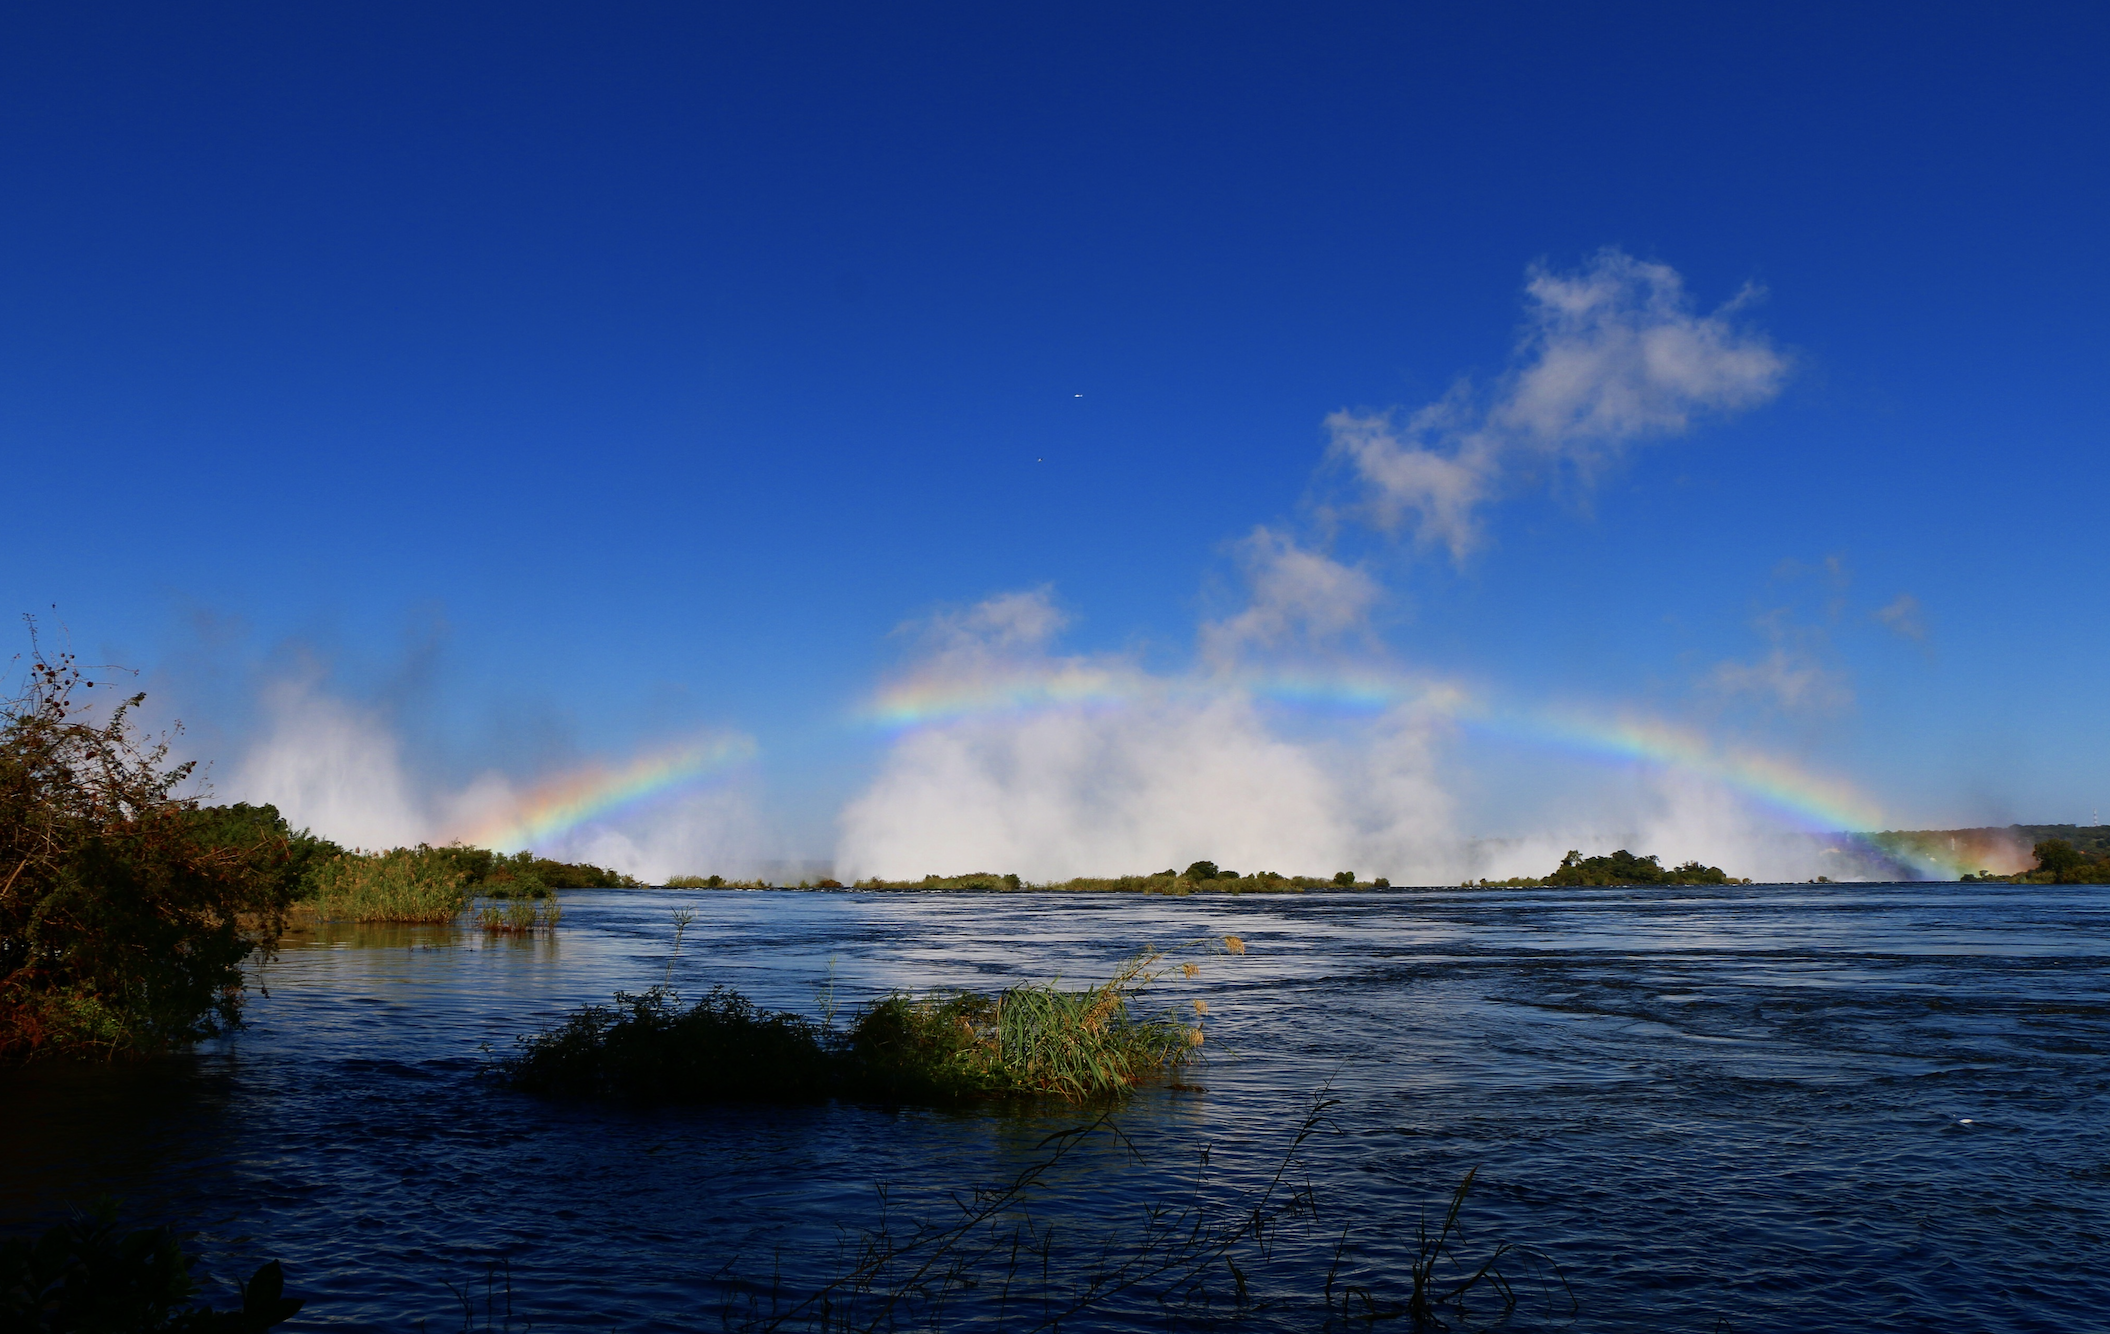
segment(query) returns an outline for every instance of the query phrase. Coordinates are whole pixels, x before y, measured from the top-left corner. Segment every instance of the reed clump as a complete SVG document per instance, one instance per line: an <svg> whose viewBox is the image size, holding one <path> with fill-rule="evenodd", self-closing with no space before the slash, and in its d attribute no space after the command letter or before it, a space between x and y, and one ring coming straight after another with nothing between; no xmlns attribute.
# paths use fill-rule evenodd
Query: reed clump
<svg viewBox="0 0 2110 1334"><path fill-rule="evenodd" d="M1201 1028L1183 1025L1171 1017L1138 1018L1131 1004L1154 977L1159 956L1145 953L1125 962L1106 983L1074 991L1028 983L991 996L965 991L891 995L862 1010L848 1034L848 1047L867 1084L900 1095L914 1095L942 1101L976 1097L1053 1096L1075 1103L1119 1095L1149 1076L1189 1062L1201 1044Z"/></svg>
<svg viewBox="0 0 2110 1334"><path fill-rule="evenodd" d="M487 904L476 911L474 921L477 928L487 933L498 934L546 934L554 931L562 917L562 906L553 896L543 902L515 901L499 904Z"/></svg>
<svg viewBox="0 0 2110 1334"><path fill-rule="evenodd" d="M988 1099L1046 1097L1077 1103L1118 1097L1145 1080L1197 1058L1202 1028L1181 1023L1171 1013L1151 1019L1137 1013L1141 993L1159 974L1161 955L1146 953L1126 962L1104 983L1075 990L1028 983L991 995L959 990L889 995L861 1009L845 1030L758 1006L721 986L688 1005L666 984L640 993L618 993L613 1006L590 1005L547 1032L521 1038L514 1052L494 1062L493 1075L524 1092L609 1097L638 1102L807 1101L834 1097L942 1104Z"/></svg>
<svg viewBox="0 0 2110 1334"><path fill-rule="evenodd" d="M342 853L311 871L302 905L326 920L358 922L448 923L465 911L467 873L436 850L399 848L385 853Z"/></svg>

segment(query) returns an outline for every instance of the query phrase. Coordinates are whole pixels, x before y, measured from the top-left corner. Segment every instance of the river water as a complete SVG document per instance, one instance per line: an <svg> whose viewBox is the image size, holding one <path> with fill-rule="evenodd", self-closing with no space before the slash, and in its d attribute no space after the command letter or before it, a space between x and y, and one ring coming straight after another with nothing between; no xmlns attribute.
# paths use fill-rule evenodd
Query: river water
<svg viewBox="0 0 2110 1334"><path fill-rule="evenodd" d="M632 891L570 893L554 938L491 938L452 928L333 928L294 937L258 978L245 1031L190 1056L145 1066L12 1072L0 1088L0 1229L13 1234L99 1197L117 1197L127 1218L181 1223L211 1274L236 1274L277 1256L309 1307L288 1329L677 1329L751 1328L853 1270L862 1245L945 1225L1054 1152L1047 1136L1090 1118L1064 1109L965 1112L859 1106L645 1110L539 1101L479 1079L486 1052L619 988L732 986L768 1007L841 1013L894 988L1095 980L1145 944L1199 966L1158 986L1159 1005L1208 1004L1206 1062L1135 1098L957 1245L910 1249L865 1296L832 1290L831 1319L1030 1329L1093 1274L1137 1274L1138 1254L1199 1265L1176 1294L1145 1281L1061 1321L1069 1329L1200 1326L1317 1329L1353 1285L1385 1311L1410 1291L1419 1222L1434 1227L1469 1170L1456 1255L1474 1268L1496 1248L1519 1301L1507 1327L1588 1330L2072 1330L2110 1327L2110 898L2100 888L1909 884L1593 890L1445 890L1227 897ZM1150 1251L1148 1213L1214 1237L1261 1204L1268 1236ZM1292 1145L1320 1091L1334 1104ZM694 910L675 955L674 910Z"/></svg>

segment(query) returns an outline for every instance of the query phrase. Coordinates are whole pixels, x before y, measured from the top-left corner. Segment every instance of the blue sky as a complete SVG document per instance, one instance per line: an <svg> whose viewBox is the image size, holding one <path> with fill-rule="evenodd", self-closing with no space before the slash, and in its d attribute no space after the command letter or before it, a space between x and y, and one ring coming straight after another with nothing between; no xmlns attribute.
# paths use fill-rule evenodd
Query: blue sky
<svg viewBox="0 0 2110 1334"><path fill-rule="evenodd" d="M1720 857L1752 826L1823 822L1655 759L1490 735L1427 703L1435 689L1518 715L1640 720L1799 769L1893 826L2086 819L2110 798L2103 689L2106 309L2103 12L2094 6L1418 6L1082 8L323 6L17 8L0 35L0 433L19 505L0 572L8 606L60 619L87 656L134 665L227 794L269 798L359 841L442 833L453 812L705 738L737 737L748 761L578 829L574 845L643 864L831 854L866 868L984 854L1052 872L1145 855L1136 839L1092 846L1093 803L1167 812L1164 856L1395 858L1434 838L1652 832ZM1632 430L1502 439L1468 504L1473 540L1458 548L1343 454L1328 417L1389 418L1398 450L1457 463L1551 347L1530 283L1605 278L1614 325L1695 331L1771 361L1733 384L1692 381ZM1414 749L1413 828L1316 790L1126 789L1108 737L1159 727L1170 765L1326 773ZM872 702L917 679L1038 679L1083 665L1129 682L1093 704L1040 696L883 726ZM1210 631L1256 606L1284 554L1312 554L1361 591L1212 659ZM1304 711L1248 696L1284 671L1412 681L1390 705ZM1065 819L978 843L930 812L956 806L1002 817L1055 801ZM1253 807L1303 802L1337 837L1245 836ZM1238 719L1167 721L1166 693L1237 695ZM1644 272L1673 275L1670 323L1640 311ZM1412 414L1451 395L1453 426L1414 435ZM1217 753L1193 738L1244 730L1260 749ZM373 782L396 785L388 812L360 812Z"/></svg>

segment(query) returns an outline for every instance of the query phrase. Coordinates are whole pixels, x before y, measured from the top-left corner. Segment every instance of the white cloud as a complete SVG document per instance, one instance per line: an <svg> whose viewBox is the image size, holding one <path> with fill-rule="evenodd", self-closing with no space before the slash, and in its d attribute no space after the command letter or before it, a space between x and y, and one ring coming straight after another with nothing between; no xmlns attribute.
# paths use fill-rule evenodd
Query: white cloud
<svg viewBox="0 0 2110 1334"><path fill-rule="evenodd" d="M1418 412L1401 428L1388 414L1361 415L1339 410L1324 420L1332 436L1331 454L1347 460L1367 485L1366 517L1388 533L1410 524L1418 544L1444 546L1461 562L1479 540L1476 509L1493 494L1500 473L1499 440L1484 430L1456 429L1461 413L1452 399Z"/></svg>
<svg viewBox="0 0 2110 1334"><path fill-rule="evenodd" d="M1201 628L1203 658L1226 667L1247 651L1319 647L1346 636L1367 636L1371 611L1384 599L1384 590L1365 569L1348 566L1298 544L1293 538L1261 525L1237 545L1251 591L1246 609Z"/></svg>
<svg viewBox="0 0 2110 1334"><path fill-rule="evenodd" d="M1698 412L1739 410L1766 401L1776 394L1788 367L1785 359L1760 335L1739 329L1730 318L1757 295L1750 287L1710 315L1696 315L1679 275L1667 265L1639 261L1607 248L1581 273L1562 275L1534 267L1526 289L1535 304L1522 352L1530 359L1515 374L1489 416L1495 429L1538 442L1546 450L1571 452L1587 442L1607 445L1648 435L1684 432Z"/></svg>
<svg viewBox="0 0 2110 1334"><path fill-rule="evenodd" d="M920 626L940 647L976 653L1025 650L1043 646L1068 624L1069 616L1054 605L1049 586L993 596L961 612L943 613Z"/></svg>
<svg viewBox="0 0 2110 1334"><path fill-rule="evenodd" d="M1762 335L1739 326L1734 315L1754 296L1750 289L1710 314L1697 314L1675 270L1607 249L1579 273L1559 274L1534 267L1526 285L1530 311L1516 366L1481 407L1464 386L1400 422L1391 414L1336 413L1328 417L1332 456L1346 462L1364 485L1364 516L1387 532L1410 526L1417 543L1442 546L1461 562L1481 540L1476 511L1497 494L1506 475L1528 462L1586 484L1637 439L1683 433L1698 415L1750 408L1775 396L1788 370L1788 360Z"/></svg>
<svg viewBox="0 0 2110 1334"><path fill-rule="evenodd" d="M1925 642L1928 632L1923 608L1919 600L1909 593L1901 593L1892 602L1872 613L1877 620L1902 637L1921 643Z"/></svg>
<svg viewBox="0 0 2110 1334"><path fill-rule="evenodd" d="M1751 695L1790 713L1829 713L1851 706L1854 694L1847 674L1825 664L1811 651L1777 642L1768 652L1751 662L1724 661L1716 665L1705 681L1709 688L1723 695Z"/></svg>

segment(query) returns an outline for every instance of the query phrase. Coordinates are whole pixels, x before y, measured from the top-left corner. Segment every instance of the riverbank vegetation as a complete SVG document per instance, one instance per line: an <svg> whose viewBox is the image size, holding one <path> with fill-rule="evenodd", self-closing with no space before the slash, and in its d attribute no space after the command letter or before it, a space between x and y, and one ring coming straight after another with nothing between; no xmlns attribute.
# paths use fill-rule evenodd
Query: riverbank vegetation
<svg viewBox="0 0 2110 1334"><path fill-rule="evenodd" d="M115 691L122 669L83 667L71 652L45 653L33 619L17 692L0 703L0 1063L62 1056L104 1058L158 1054L225 1031L240 1023L245 963L274 950L297 903L316 917L362 921L449 921L476 899L544 901L558 888L636 885L636 881L601 868L459 846L356 853L290 824L271 805L206 805L194 786L194 763L171 761L169 738L145 735L135 721L146 696ZM557 919L552 904L525 914L502 908L486 929L544 929Z"/></svg>
<svg viewBox="0 0 2110 1334"><path fill-rule="evenodd" d="M177 793L192 777L192 764L169 762L167 740L143 737L133 719L144 695L123 697L94 720L88 690L109 690L109 678L99 668L93 680L69 652L48 656L38 648L32 623L32 648L20 693L0 706L0 1062L58 1055L109 1057L160 1052L224 1030L239 1021L243 961L278 938L296 885L312 852L269 807L204 808Z"/></svg>
<svg viewBox="0 0 2110 1334"><path fill-rule="evenodd" d="M890 994L861 1009L845 1030L788 1013L762 1010L723 986L686 1005L665 984L640 993L618 993L612 1006L589 1005L549 1031L520 1039L515 1051L493 1063L498 1079L523 1091L639 1102L806 1101L833 1097L940 1104L1042 1095L1076 1103L1118 1096L1142 1081L1191 1061L1203 1043L1199 1002L1191 1025L1170 1012L1150 1018L1139 1013L1143 992L1165 969L1161 955L1146 953L1126 962L1104 983L1073 990L1024 983L993 995L962 990ZM1229 937L1216 948L1243 953L1243 943Z"/></svg>

